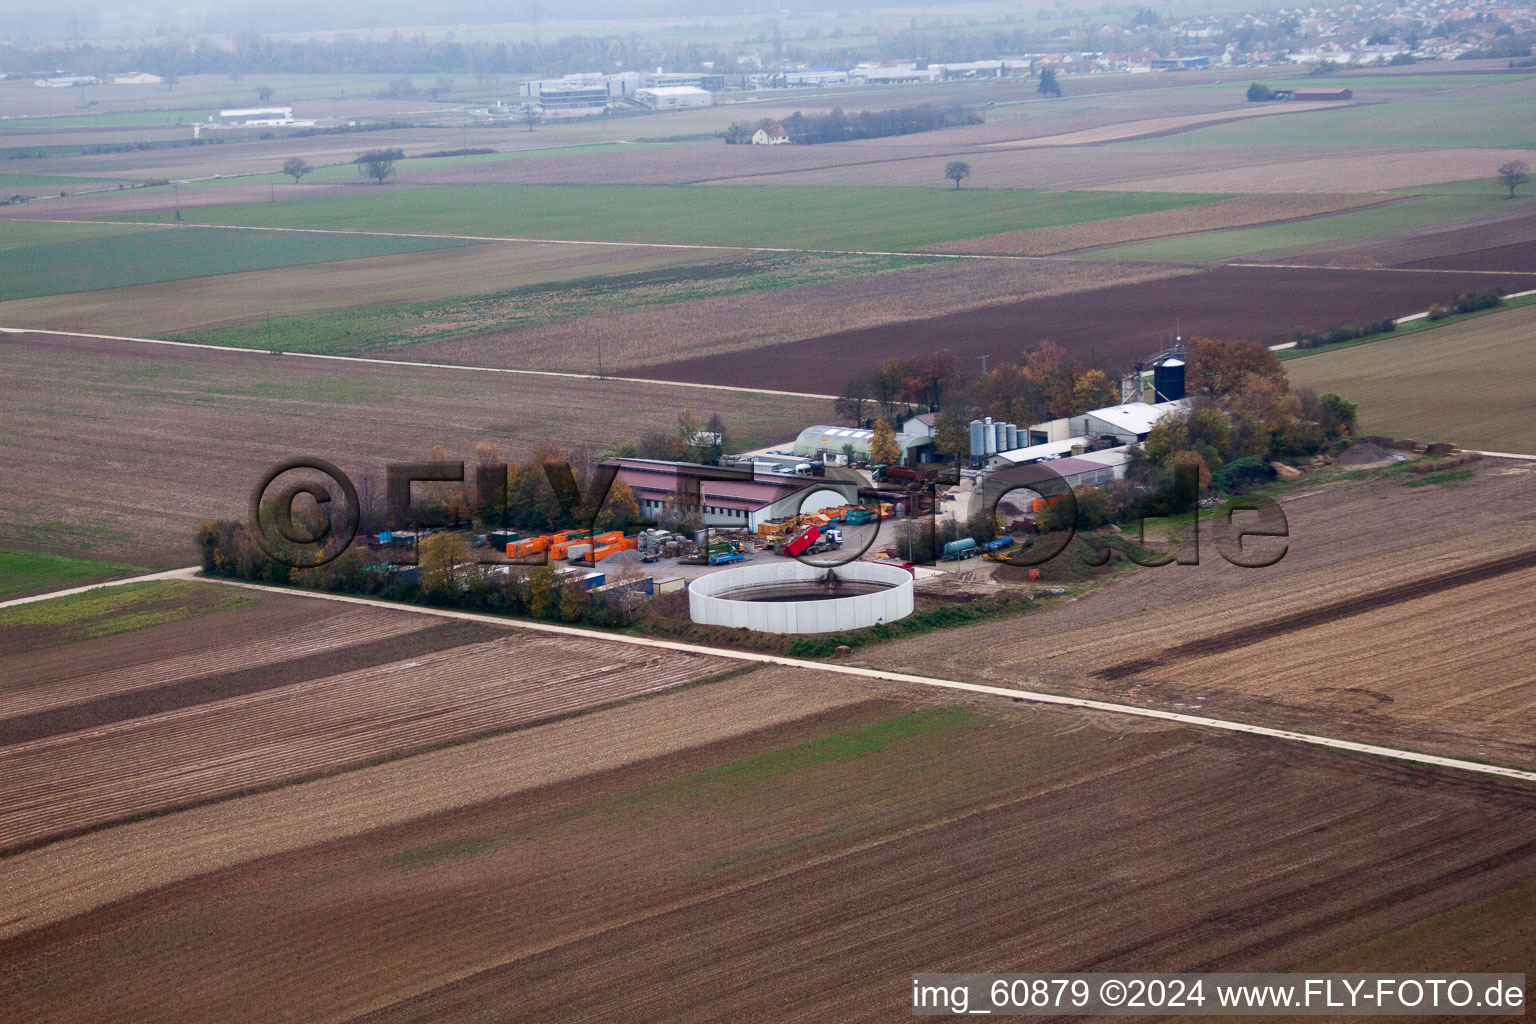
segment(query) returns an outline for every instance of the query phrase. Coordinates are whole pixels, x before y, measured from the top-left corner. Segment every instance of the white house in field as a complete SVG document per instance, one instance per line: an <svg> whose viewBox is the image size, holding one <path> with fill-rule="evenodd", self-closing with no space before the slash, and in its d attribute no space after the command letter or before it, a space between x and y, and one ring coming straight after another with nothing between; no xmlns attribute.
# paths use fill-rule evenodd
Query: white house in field
<svg viewBox="0 0 1536 1024"><path fill-rule="evenodd" d="M787 132L781 125L775 124L767 128L758 128L752 137L752 145L775 145L786 144L790 142Z"/></svg>
<svg viewBox="0 0 1536 1024"><path fill-rule="evenodd" d="M163 77L145 72L131 72L126 74L118 75L113 79L113 83L119 85L131 85L154 84L163 83Z"/></svg>

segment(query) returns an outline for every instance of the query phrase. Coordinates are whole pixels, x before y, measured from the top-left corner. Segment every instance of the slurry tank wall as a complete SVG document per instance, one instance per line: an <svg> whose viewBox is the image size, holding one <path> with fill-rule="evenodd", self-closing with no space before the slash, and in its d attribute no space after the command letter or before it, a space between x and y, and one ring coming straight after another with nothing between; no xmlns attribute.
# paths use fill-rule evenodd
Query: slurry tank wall
<svg viewBox="0 0 1536 1024"><path fill-rule="evenodd" d="M901 567L858 561L834 568L838 577L853 584L880 586L878 591L847 596L793 600L752 601L751 592L757 587L766 593L790 585L803 584L808 594L815 590L828 569L793 561L728 569L696 579L689 584L690 617L697 623L750 629L775 633L811 634L863 628L904 618L914 610L913 577Z"/></svg>

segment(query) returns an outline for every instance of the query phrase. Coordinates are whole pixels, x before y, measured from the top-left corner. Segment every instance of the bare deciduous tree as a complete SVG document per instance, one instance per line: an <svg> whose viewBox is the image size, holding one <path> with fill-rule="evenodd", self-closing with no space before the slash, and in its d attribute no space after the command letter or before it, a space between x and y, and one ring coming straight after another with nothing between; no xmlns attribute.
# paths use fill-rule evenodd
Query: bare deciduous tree
<svg viewBox="0 0 1536 1024"><path fill-rule="evenodd" d="M1499 167L1497 173L1502 184L1508 191L1508 198L1512 199L1517 188L1529 182L1531 177L1529 166L1522 160L1512 160Z"/></svg>

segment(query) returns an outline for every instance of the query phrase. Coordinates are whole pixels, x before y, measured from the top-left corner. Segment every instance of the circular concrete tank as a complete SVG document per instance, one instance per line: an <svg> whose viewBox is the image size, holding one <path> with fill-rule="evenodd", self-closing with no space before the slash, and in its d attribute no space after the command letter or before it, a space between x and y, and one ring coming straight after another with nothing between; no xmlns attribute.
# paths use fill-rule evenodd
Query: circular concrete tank
<svg viewBox="0 0 1536 1024"><path fill-rule="evenodd" d="M907 617L913 610L913 579L907 570L895 566L857 561L830 569L790 561L728 569L693 580L688 589L691 620L703 624L748 628L765 632L810 634L862 628Z"/></svg>

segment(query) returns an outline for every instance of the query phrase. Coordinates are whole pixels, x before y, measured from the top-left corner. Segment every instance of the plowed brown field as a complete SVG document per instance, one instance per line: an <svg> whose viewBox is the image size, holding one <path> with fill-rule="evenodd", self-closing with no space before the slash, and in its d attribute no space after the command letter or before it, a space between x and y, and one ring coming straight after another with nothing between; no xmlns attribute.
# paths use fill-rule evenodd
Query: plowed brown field
<svg viewBox="0 0 1536 1024"><path fill-rule="evenodd" d="M905 358L947 349L963 366L978 367L980 355L1006 360L1047 339L1084 358L1098 358L1113 370L1169 347L1174 335L1246 339L1272 344L1287 340L1295 327L1314 330L1418 312L1461 291L1498 287L1512 290L1536 287L1536 272L1529 277L1446 273L1411 273L1255 267L1221 267L1198 274L1029 300L866 329L845 331L744 352L646 366L646 377L738 384L762 380L762 366L773 366L778 387L805 389L850 380L884 358Z"/></svg>
<svg viewBox="0 0 1536 1024"><path fill-rule="evenodd" d="M689 682L724 670L724 660L594 642L516 634L354 671L130 717L94 728L13 743L0 749L0 773L6 780L7 801L0 811L0 848L24 847L154 812L187 806L516 727ZM209 655L216 653L218 637L210 637Z"/></svg>
<svg viewBox="0 0 1536 1024"><path fill-rule="evenodd" d="M698 1020L719 1018L885 1020L906 1010L912 970L1002 969L1287 970L1470 901L1500 893L1536 872L1536 798L1529 790L1233 737L1154 727L1125 730L1123 720L1050 709L913 706L850 682L841 707L803 705L795 718L668 752L668 738L704 726L702 715L753 722L765 689L805 687L804 677L778 670L765 688L747 677L545 728L532 760L573 730L598 743L592 765L540 788L254 858L18 932L2 942L12 1019L269 1020ZM666 703L652 747L637 733L619 762L602 760L609 727ZM129 863L150 830L173 827L175 816L126 829L117 855ZM0 878L42 866L42 851L0 863ZM1454 958L1461 969L1493 969L1487 950ZM239 813L240 801L191 814ZM265 819L262 832L288 831L282 818ZM56 876L44 888L75 890Z"/></svg>
<svg viewBox="0 0 1536 1024"><path fill-rule="evenodd" d="M1287 555L1270 569L1241 569L1225 563L1215 549L1216 526L1207 523L1198 565L1144 569L1103 587L1077 602L1020 621L968 627L872 650L869 660L880 665L1202 714L1528 768L1536 766L1536 631L1536 555L1520 532L1536 497L1536 466L1484 459L1466 482L1408 487L1409 474L1393 474L1298 492L1281 501L1291 530Z"/></svg>
<svg viewBox="0 0 1536 1024"><path fill-rule="evenodd" d="M702 417L719 411L742 443L764 444L790 437L807 423L828 422L830 402L648 385L341 363L70 338L0 334L0 350L11 387L0 413L0 430L27 456L9 464L0 485L0 543L82 555L101 554L150 566L180 566L194 561L193 534L202 519L243 516L250 490L271 466L302 455L331 459L356 479L373 472L381 482L386 462L419 460L441 443L451 457L473 461L478 442L494 441L509 458L523 457L534 444L551 442L596 453L652 430L675 431L677 414L686 404ZM60 515L69 516L69 532L58 532Z"/></svg>

